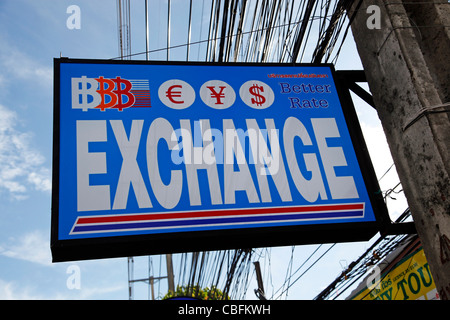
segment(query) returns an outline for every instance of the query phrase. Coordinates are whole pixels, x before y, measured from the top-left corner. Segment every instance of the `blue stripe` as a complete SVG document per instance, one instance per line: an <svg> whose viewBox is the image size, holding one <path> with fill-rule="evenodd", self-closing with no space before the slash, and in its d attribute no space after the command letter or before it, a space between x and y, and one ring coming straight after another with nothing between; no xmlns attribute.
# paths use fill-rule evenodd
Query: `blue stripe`
<svg viewBox="0 0 450 320"><path fill-rule="evenodd" d="M113 224L76 226L72 232L75 233L79 232L106 231L119 231L125 229L152 228L173 227L180 227L193 226L207 224L220 224L229 225L235 223L270 222L280 220L290 220L294 219L296 220L315 219L338 218L359 217L363 217L363 210L358 211L336 212L301 214L277 215L266 216L217 218L186 220L162 221L144 222L140 222Z"/></svg>

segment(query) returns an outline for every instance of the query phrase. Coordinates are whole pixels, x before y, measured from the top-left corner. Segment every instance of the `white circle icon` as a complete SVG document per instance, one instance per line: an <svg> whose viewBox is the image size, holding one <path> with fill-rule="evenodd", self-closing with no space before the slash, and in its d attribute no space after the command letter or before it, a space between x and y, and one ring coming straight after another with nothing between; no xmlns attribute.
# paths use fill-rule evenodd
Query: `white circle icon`
<svg viewBox="0 0 450 320"><path fill-rule="evenodd" d="M273 103L275 98L274 93L270 86L263 82L256 80L251 80L244 83L240 88L239 93L241 98L243 102L252 108L257 109L264 109L270 107Z"/></svg>
<svg viewBox="0 0 450 320"><path fill-rule="evenodd" d="M193 88L186 82L181 80L176 79L172 79L165 82L160 86L158 90L158 94L160 101L164 103L167 107L180 110L187 108L192 105L195 100L195 92Z"/></svg>
<svg viewBox="0 0 450 320"><path fill-rule="evenodd" d="M234 104L236 98L236 94L231 86L225 82L220 80L210 80L203 84L200 89L200 96L203 102L210 107L216 109L225 109L229 107Z"/></svg>

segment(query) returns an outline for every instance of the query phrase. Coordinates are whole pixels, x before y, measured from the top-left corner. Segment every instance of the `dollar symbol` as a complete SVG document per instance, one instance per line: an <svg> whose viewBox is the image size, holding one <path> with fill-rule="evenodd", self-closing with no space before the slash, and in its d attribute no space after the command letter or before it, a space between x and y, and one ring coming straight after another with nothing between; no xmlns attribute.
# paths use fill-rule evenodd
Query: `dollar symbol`
<svg viewBox="0 0 450 320"><path fill-rule="evenodd" d="M121 111L125 108L127 108L131 106L135 103L135 99L134 95L130 92L132 85L130 81L123 79L119 77L114 78L116 79L111 79L116 83L117 87L115 91L114 89L113 91L117 96L117 103L115 107L113 108L118 108L120 112ZM128 101L124 103L122 99L123 95L127 97ZM122 83L126 87L122 88Z"/></svg>
<svg viewBox="0 0 450 320"><path fill-rule="evenodd" d="M115 88L115 84L113 80L103 78L103 76L99 76L101 77L94 79L99 82L99 90L95 91L101 95L101 103L95 108L99 108L102 110L100 111L105 111L106 108L110 108L116 104L117 100L115 93L113 93L113 89ZM109 96L110 98L110 102L106 103L105 102L105 96ZM106 83L107 87L105 89L105 85Z"/></svg>
<svg viewBox="0 0 450 320"><path fill-rule="evenodd" d="M93 108L100 104L101 100L102 100L101 96L97 93L97 89L98 83L94 78L87 78L85 75L80 78L71 78L72 98L72 109L81 109L86 112L88 109ZM90 96L93 99L89 99Z"/></svg>
<svg viewBox="0 0 450 320"><path fill-rule="evenodd" d="M260 94L260 90L262 92L264 92L264 90L263 86L259 86L256 84L255 84L249 88L249 92L256 98L251 98L252 105L256 103L257 106L262 106L266 101L265 97Z"/></svg>

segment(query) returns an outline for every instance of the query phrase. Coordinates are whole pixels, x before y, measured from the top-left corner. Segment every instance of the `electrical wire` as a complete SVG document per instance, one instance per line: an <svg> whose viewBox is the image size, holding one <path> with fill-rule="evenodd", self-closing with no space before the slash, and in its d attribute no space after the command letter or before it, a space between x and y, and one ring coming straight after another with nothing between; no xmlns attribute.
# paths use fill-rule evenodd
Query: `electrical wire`
<svg viewBox="0 0 450 320"><path fill-rule="evenodd" d="M191 30L193 26L192 1L189 2L188 38L186 44L170 45L170 35L176 31L172 29L176 26L170 22L170 0L167 9L167 45L163 48L148 50L144 52L121 54L122 59L166 51L167 60L171 59L168 53L180 47L186 47L186 60L191 60L190 47L198 45L197 59L200 57L200 46L206 43L204 61L221 61L268 62L272 61L289 62L305 59L311 43L316 39L316 45L311 55L311 61L328 60L338 41L345 22L344 7L348 6L349 0L340 0L336 1L324 0L318 1L314 0L297 2L289 0L276 1L226 0L211 0L207 39L192 41ZM273 281L270 270L271 266L270 250L266 249L257 251L248 249L209 252L183 253L179 258L178 285L184 285L192 289L197 286L214 286L223 290L232 297L243 297L249 284L251 259L265 257L268 261L266 273L273 292ZM302 268L323 245L317 246L315 250L293 273L293 246L291 260L287 270L284 284L273 294L272 298L281 291L277 298L285 294L300 279L336 245L334 243L300 275L294 278ZM201 18L199 39L201 39L204 26ZM203 0L201 12L208 11ZM338 51L339 52L349 27L349 23Z"/></svg>
<svg viewBox="0 0 450 320"><path fill-rule="evenodd" d="M388 255L404 241L409 235L401 234L403 235L387 236L379 236L371 246L356 260L350 264L348 269L343 272L325 289L314 298L314 300L324 300L335 299L344 293L358 280L365 274L370 267L375 265ZM402 223L410 217L410 211L408 207L403 213L394 223ZM376 252L377 259L375 259L373 252Z"/></svg>
<svg viewBox="0 0 450 320"><path fill-rule="evenodd" d="M218 35L219 26L221 25L220 20L220 6L213 0L211 8L211 15L208 39L200 40L188 43L176 45L170 45L170 37L168 36L166 47L136 53L123 55L122 57L111 58L111 60L122 58L129 58L141 55L155 53L162 51L166 51L168 56L168 51L182 47L202 44L207 42L206 61L216 61L216 55L217 41L228 41L232 38L242 37L244 35L250 35L248 48L246 51L246 62L257 61L258 55L258 46L255 44L261 44L261 35L266 37L266 31L274 30L288 27L287 34L291 26L295 28L302 23L307 25L307 22L327 20L329 16L324 16L320 14L311 15L310 19L299 18L293 22L279 24L275 24L275 18L272 24L264 26L264 17L267 16L266 9L259 7L257 1L256 12L253 16L253 20L250 30L228 34L221 36ZM277 13L274 13L274 16L278 16L282 6L278 6ZM301 14L300 10L304 7L298 7L297 15ZM252 40L254 34L258 35L254 41ZM275 38L269 33L268 39ZM290 41L287 37L285 43ZM304 49L307 47L305 42ZM257 26L255 30L255 21ZM249 9L244 12L248 13ZM270 45L273 41L268 44Z"/></svg>
<svg viewBox="0 0 450 320"><path fill-rule="evenodd" d="M298 277L285 289L279 294L278 298L282 296L284 292L285 292L301 278L319 261L337 244L335 243L334 243L310 266Z"/></svg>

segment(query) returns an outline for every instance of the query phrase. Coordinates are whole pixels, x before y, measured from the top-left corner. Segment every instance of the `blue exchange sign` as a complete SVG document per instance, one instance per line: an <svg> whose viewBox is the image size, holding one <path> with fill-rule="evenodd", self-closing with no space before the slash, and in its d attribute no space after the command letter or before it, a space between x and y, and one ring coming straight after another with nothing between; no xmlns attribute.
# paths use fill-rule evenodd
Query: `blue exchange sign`
<svg viewBox="0 0 450 320"><path fill-rule="evenodd" d="M373 224L377 219L348 127L358 123L348 123L342 108L331 65L252 65L170 64L57 59L55 65L55 155L52 236L54 261L137 254L127 250L127 243L144 235L147 242L165 238L164 246L154 242L146 252L178 252L199 248L212 249L228 245L200 244L203 238L214 241L224 237L242 239L251 229L267 236L273 230L299 233L306 226L341 226ZM81 249L98 243L98 251L84 255ZM120 253L107 246L121 247ZM189 245L190 236L195 238L195 244ZM251 241L241 246L260 244ZM104 239L113 239L110 246Z"/></svg>

